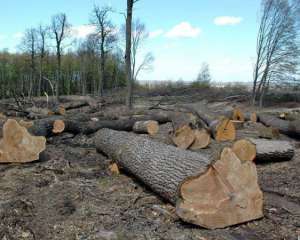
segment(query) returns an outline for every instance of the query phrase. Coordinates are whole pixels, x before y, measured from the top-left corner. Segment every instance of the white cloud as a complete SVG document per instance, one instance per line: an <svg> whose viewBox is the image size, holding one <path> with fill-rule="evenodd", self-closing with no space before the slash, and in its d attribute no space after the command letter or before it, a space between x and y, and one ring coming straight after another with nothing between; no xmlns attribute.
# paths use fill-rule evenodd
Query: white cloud
<svg viewBox="0 0 300 240"><path fill-rule="evenodd" d="M24 33L22 32L15 32L17 33L13 34L13 38L16 39L21 39L24 35Z"/></svg>
<svg viewBox="0 0 300 240"><path fill-rule="evenodd" d="M193 27L189 22L183 22L175 26L169 31L165 34L166 37L171 38L194 38L198 36L201 32L201 29L197 27Z"/></svg>
<svg viewBox="0 0 300 240"><path fill-rule="evenodd" d="M155 38L160 36L165 32L161 29L160 29L153 31L149 33L149 38Z"/></svg>
<svg viewBox="0 0 300 240"><path fill-rule="evenodd" d="M241 21L244 19L240 17L226 16L219 16L221 17L216 17L214 20L214 24L220 26L231 25L235 25L241 23Z"/></svg>
<svg viewBox="0 0 300 240"><path fill-rule="evenodd" d="M76 26L72 27L71 32L72 36L75 37L80 38L84 38L88 36L88 35L96 32L96 27L92 25L78 25L80 26Z"/></svg>
<svg viewBox="0 0 300 240"><path fill-rule="evenodd" d="M6 35L2 34L0 34L0 41L4 40L8 37Z"/></svg>

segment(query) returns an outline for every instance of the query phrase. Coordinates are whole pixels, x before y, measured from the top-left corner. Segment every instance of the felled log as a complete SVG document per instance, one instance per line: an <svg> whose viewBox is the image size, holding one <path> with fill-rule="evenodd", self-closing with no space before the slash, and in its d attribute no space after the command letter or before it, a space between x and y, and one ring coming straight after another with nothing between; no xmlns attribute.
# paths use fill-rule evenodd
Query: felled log
<svg viewBox="0 0 300 240"><path fill-rule="evenodd" d="M147 121L151 120L156 121L159 123L165 123L170 122L169 116L161 114L149 114L151 115L146 115L134 117L128 117L117 120L109 120L95 121L91 121L84 123L79 123L73 122L73 126L75 130L80 129L81 133L86 134L90 134L94 133L103 128L107 128L115 130L126 131L132 131L133 129L134 124L139 121ZM71 131L71 126L70 129Z"/></svg>
<svg viewBox="0 0 300 240"><path fill-rule="evenodd" d="M173 135L172 138L173 143L178 147L182 149L188 149L192 144L195 140L195 135L193 130L190 126L186 125L184 125L176 130Z"/></svg>
<svg viewBox="0 0 300 240"><path fill-rule="evenodd" d="M159 123L157 121L149 120L147 121L139 121L135 122L133 127L133 131L137 133L146 133L152 135L156 135L159 130Z"/></svg>
<svg viewBox="0 0 300 240"><path fill-rule="evenodd" d="M33 125L32 126L28 128L28 130L32 135L39 136L49 137L49 136L53 135L54 132L53 131L55 121L58 120L63 119L62 116L51 116L47 118L40 119L33 121Z"/></svg>
<svg viewBox="0 0 300 240"><path fill-rule="evenodd" d="M258 186L256 169L255 164L251 161L240 161L230 148L225 148L222 153L219 160L215 161L207 156L203 154L187 151L168 145L153 141L149 138L125 132L120 132L108 129L101 129L95 136L95 143L98 150L106 154L125 170L138 178L154 191L167 200L176 205L176 212L184 221L208 228L212 229L221 228L259 218L263 216L262 209L263 200L261 191Z"/></svg>
<svg viewBox="0 0 300 240"><path fill-rule="evenodd" d="M193 141L192 145L188 148L192 150L197 150L205 148L210 144L211 140L210 134L204 129L199 130L197 129L193 131L195 138L194 143Z"/></svg>
<svg viewBox="0 0 300 240"><path fill-rule="evenodd" d="M253 122L257 122L258 118L256 112L248 112L244 113L245 120L248 121Z"/></svg>
<svg viewBox="0 0 300 240"><path fill-rule="evenodd" d="M209 114L205 112L200 110L194 109L194 107L189 107L187 108L191 110L208 126L207 128L211 133L215 140L220 141L218 142L225 141L230 141L235 140L236 136L236 130L234 125L229 118L222 116L214 116L213 114Z"/></svg>
<svg viewBox="0 0 300 240"><path fill-rule="evenodd" d="M280 132L291 137L294 137L299 138L300 136L300 121L296 120L294 121L288 121L280 119L272 115L268 114L261 113L260 115L259 113L259 121L268 126L270 126L279 130L279 132Z"/></svg>
<svg viewBox="0 0 300 240"><path fill-rule="evenodd" d="M233 148L232 148L236 155L242 160L247 161L251 161L255 160L257 162L270 162L287 161L292 159L294 155L295 151L293 146L288 141L257 139L250 138L246 140L240 140L234 143Z"/></svg>
<svg viewBox="0 0 300 240"><path fill-rule="evenodd" d="M231 120L230 120L227 118L221 117L223 118L216 119L212 121L210 121L209 126L212 134L215 140L219 142L224 141L232 141L236 139L236 130L234 125Z"/></svg>
<svg viewBox="0 0 300 240"><path fill-rule="evenodd" d="M34 161L39 159L39 154L46 149L46 138L42 137L31 136L25 127L20 126L16 120L10 119L6 121L3 127L3 138L0 142L0 163L25 163Z"/></svg>
<svg viewBox="0 0 300 240"><path fill-rule="evenodd" d="M53 124L52 132L55 134L62 133L65 129L65 122L62 120L55 120Z"/></svg>

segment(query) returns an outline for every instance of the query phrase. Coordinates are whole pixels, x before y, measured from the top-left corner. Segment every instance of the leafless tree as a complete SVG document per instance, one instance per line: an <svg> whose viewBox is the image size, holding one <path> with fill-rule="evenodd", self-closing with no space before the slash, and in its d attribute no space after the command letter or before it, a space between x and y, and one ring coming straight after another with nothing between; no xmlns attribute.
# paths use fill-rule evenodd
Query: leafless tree
<svg viewBox="0 0 300 240"><path fill-rule="evenodd" d="M28 96L30 97L32 93L35 82L36 68L36 61L37 41L37 33L36 29L32 28L26 30L22 40L21 47L23 48L24 52L28 53L30 56L30 74L29 83Z"/></svg>
<svg viewBox="0 0 300 240"><path fill-rule="evenodd" d="M39 78L37 92L37 96L40 96L42 87L43 76L44 66L44 62L46 55L46 42L49 32L49 28L41 25L39 25L37 33L37 43L39 58Z"/></svg>
<svg viewBox="0 0 300 240"><path fill-rule="evenodd" d="M113 45L116 41L117 40L115 32L115 28L109 18L109 14L113 11L110 7L105 6L101 8L98 6L94 6L91 22L95 25L97 29L97 33L93 36L99 41L100 49L100 75L98 92L99 96L103 96L103 89L106 82L105 73L105 66L107 53L110 51Z"/></svg>
<svg viewBox="0 0 300 240"><path fill-rule="evenodd" d="M126 41L125 60L126 69L127 89L127 93L126 104L129 109L133 108L132 107L132 99L133 85L133 81L131 60L132 34L132 26L133 8L134 4L140 0L127 0L127 5L126 24Z"/></svg>
<svg viewBox="0 0 300 240"><path fill-rule="evenodd" d="M139 18L138 20L137 18L132 25L133 30L132 33L132 51L131 55L132 61L131 59L132 68L132 72L133 82L137 81L138 76L140 72L150 70L152 69L152 65L154 61L154 57L150 52L146 53L141 62L139 64L138 59L138 54L144 42L148 37L148 33L144 24L140 22Z"/></svg>
<svg viewBox="0 0 300 240"><path fill-rule="evenodd" d="M70 24L68 23L66 14L62 13L55 15L52 17L51 30L55 40L56 44L56 49L57 67L57 71L56 92L56 96L58 100L58 98L60 93L61 77L61 58L63 50L63 42L68 36L69 31L70 27Z"/></svg>
<svg viewBox="0 0 300 240"><path fill-rule="evenodd" d="M297 58L299 53L296 42L295 19L292 8L288 0L262 0L262 15L257 40L257 56L254 71L254 75L252 95L252 103L255 104L258 97L260 106L262 106L264 97L272 82L281 82L285 79L289 78L295 73L297 64Z"/></svg>

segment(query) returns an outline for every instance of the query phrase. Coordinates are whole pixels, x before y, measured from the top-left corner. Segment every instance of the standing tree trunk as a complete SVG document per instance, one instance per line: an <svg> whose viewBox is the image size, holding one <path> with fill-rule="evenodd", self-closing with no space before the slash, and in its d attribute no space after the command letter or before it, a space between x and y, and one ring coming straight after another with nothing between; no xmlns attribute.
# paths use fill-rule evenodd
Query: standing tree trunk
<svg viewBox="0 0 300 240"><path fill-rule="evenodd" d="M133 8L134 0L127 0L127 8L126 27L126 50L125 57L126 67L127 87L127 93L126 104L129 109L133 108L132 107L132 97L133 87L131 65L131 51L132 31L132 22Z"/></svg>

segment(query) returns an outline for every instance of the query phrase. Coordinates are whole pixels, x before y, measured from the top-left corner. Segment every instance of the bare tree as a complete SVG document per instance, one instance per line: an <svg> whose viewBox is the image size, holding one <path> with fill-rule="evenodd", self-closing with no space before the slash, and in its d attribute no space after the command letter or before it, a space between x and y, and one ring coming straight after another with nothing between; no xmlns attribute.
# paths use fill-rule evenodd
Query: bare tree
<svg viewBox="0 0 300 240"><path fill-rule="evenodd" d="M51 30L55 40L56 44L56 49L57 67L57 71L56 92L57 100L60 94L61 76L61 60L63 49L62 43L66 38L68 36L68 32L70 28L70 24L68 23L66 14L62 13L59 14L55 15L52 18Z"/></svg>
<svg viewBox="0 0 300 240"><path fill-rule="evenodd" d="M196 82L200 83L204 85L209 85L211 81L211 77L208 63L204 62L203 61L201 68L201 69L197 77Z"/></svg>
<svg viewBox="0 0 300 240"><path fill-rule="evenodd" d="M262 106L264 97L272 82L276 81L281 83L283 79L288 78L295 73L296 69L298 53L299 53L296 43L295 18L292 12L292 8L288 0L262 0L262 15L257 40L257 56L254 71L254 75L252 95L252 103L255 104L258 97L259 99L260 106Z"/></svg>
<svg viewBox="0 0 300 240"><path fill-rule="evenodd" d="M49 28L41 25L39 25L37 33L38 36L37 37L38 42L37 43L39 58L39 78L37 92L37 96L40 96L42 88L44 62L44 60L46 56L46 40L49 32Z"/></svg>
<svg viewBox="0 0 300 240"><path fill-rule="evenodd" d="M100 51L100 75L98 92L99 96L103 96L103 89L106 82L105 71L105 66L107 53L111 50L112 47L114 42L116 42L116 34L114 34L114 27L112 23L109 19L109 13L113 11L112 10L111 8L106 6L101 8L98 6L94 6L91 23L92 22L97 28L97 32L94 36L98 41L99 39Z"/></svg>
<svg viewBox="0 0 300 240"><path fill-rule="evenodd" d="M149 52L145 55L140 63L138 61L138 54L144 42L148 37L148 33L144 24L140 22L139 18L138 20L137 18L132 25L133 30L132 33L132 51L131 55L132 61L131 59L132 68L132 72L133 82L137 81L138 75L143 71L147 71L152 69L152 65L154 61L154 56Z"/></svg>
<svg viewBox="0 0 300 240"><path fill-rule="evenodd" d="M126 24L126 44L125 59L126 69L127 89L127 93L126 104L129 109L133 108L132 107L132 101L133 83L131 59L132 36L132 26L133 8L134 4L140 0L127 0L127 5Z"/></svg>
<svg viewBox="0 0 300 240"><path fill-rule="evenodd" d="M37 33L36 29L32 28L26 30L22 40L22 47L24 51L30 55L30 74L29 83L28 96L30 97L32 93L35 82L36 64L36 59L37 37Z"/></svg>

